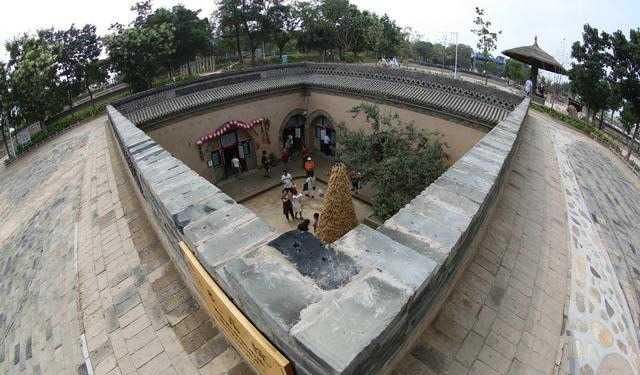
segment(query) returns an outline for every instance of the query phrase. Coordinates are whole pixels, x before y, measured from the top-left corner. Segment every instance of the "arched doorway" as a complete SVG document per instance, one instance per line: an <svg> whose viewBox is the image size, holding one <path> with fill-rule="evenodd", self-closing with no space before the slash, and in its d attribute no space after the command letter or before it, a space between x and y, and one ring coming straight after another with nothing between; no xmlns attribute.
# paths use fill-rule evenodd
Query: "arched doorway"
<svg viewBox="0 0 640 375"><path fill-rule="evenodd" d="M311 123L311 127L314 132L314 146L327 156L331 156L336 143L336 132L332 120L327 116L323 114L319 114L314 117Z"/></svg>
<svg viewBox="0 0 640 375"><path fill-rule="evenodd" d="M302 113L296 113L288 118L284 126L281 137L282 145L285 147L289 147L289 151L292 153L300 151L305 143L305 132L306 116Z"/></svg>

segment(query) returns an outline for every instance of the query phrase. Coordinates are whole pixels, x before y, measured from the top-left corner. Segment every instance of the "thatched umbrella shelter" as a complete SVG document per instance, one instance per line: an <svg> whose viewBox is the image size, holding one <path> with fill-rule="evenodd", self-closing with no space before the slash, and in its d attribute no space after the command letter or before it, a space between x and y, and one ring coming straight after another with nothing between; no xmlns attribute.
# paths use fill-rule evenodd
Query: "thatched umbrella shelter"
<svg viewBox="0 0 640 375"><path fill-rule="evenodd" d="M350 189L350 184L345 164L340 163L332 168L330 175L322 209L321 209L317 235L320 240L325 243L331 243L338 239L358 225L357 217L355 212Z"/></svg>
<svg viewBox="0 0 640 375"><path fill-rule="evenodd" d="M501 53L509 57L531 66L531 76L534 90L537 86L537 80L538 70L540 69L560 74L565 74L565 70L562 65L552 56L539 47L536 35L533 45L518 47L506 50Z"/></svg>

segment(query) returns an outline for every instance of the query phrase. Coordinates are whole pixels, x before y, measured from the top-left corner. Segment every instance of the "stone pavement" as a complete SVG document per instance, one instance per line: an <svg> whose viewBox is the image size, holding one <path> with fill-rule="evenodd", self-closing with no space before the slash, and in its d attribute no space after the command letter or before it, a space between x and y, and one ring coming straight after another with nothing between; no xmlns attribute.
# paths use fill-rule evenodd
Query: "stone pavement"
<svg viewBox="0 0 640 375"><path fill-rule="evenodd" d="M104 117L69 132L1 172L0 212L5 219L0 229L2 249L0 253L0 329L1 335L0 374L86 374L89 361L94 374L247 374L252 372L191 297L145 219L115 151L114 144L108 136ZM81 335L87 344L83 349Z"/></svg>
<svg viewBox="0 0 640 375"><path fill-rule="evenodd" d="M514 373L549 374L553 371L557 353L562 346L563 310L568 288L569 254L566 241L566 211L557 162L548 128L530 115L525 122L520 146L512 164L512 168L502 195L477 254L463 275L432 325L424 332L411 352L401 361L395 374L501 374Z"/></svg>
<svg viewBox="0 0 640 375"><path fill-rule="evenodd" d="M640 195L633 183L625 179L623 174L616 166L615 160L594 145L575 138L566 130L558 129L554 131L554 140L560 164L567 200L571 231L570 242L572 257L571 293L567 328L571 335L569 368L572 373L625 374L636 373L640 366L637 332L638 304L637 298L639 265L635 250L640 243L636 219L640 212L638 199Z"/></svg>

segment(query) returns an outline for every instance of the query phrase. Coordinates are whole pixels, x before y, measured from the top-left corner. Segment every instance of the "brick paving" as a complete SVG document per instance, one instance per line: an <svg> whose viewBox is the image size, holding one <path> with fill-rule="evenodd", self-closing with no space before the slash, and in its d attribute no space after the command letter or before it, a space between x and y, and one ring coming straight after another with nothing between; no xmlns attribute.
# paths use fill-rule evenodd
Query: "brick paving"
<svg viewBox="0 0 640 375"><path fill-rule="evenodd" d="M105 118L101 118L74 130L17 162L8 169L1 170L0 214L11 219L3 221L0 240L3 250L0 254L0 329L2 339L0 349L0 374L87 374L79 336L84 334L94 374L228 374L239 375L253 373L196 303L180 279L142 212L107 131Z"/></svg>
<svg viewBox="0 0 640 375"><path fill-rule="evenodd" d="M409 354L399 364L394 374L503 374L512 373L551 374L557 354L562 346L563 310L567 294L569 271L569 257L566 228L567 224L565 204L558 168L549 128L530 115L525 122L521 143L516 155L502 195L477 254L463 275L432 325L428 327Z"/></svg>
<svg viewBox="0 0 640 375"><path fill-rule="evenodd" d="M3 219L0 236L0 374L86 374L79 337L84 333L95 374L243 374L252 372L229 345L186 290L146 220L106 130L104 117L67 133L0 172L0 214ZM540 116L529 116L503 193L478 252L433 324L425 330L413 349L400 361L395 374L461 374L554 373L554 364L564 345L565 305L569 291L570 254L567 229L567 208L552 137L555 125ZM635 206L625 204L631 192L637 194L638 184L614 186L614 205L629 206L619 211L601 204L599 215L620 235L605 240L636 239L630 228L615 224L634 212ZM635 241L629 246L612 255L626 293L636 293ZM602 180L605 167L589 173L586 167L599 162L595 156L575 151L571 158L588 163L576 175L585 185L591 173ZM587 196L592 205L602 200L603 190ZM617 365L605 358L607 370Z"/></svg>

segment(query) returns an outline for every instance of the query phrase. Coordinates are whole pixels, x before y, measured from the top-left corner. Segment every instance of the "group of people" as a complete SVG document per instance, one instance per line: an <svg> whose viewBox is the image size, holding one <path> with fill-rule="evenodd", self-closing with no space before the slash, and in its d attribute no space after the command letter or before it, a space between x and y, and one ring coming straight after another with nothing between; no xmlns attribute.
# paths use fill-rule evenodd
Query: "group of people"
<svg viewBox="0 0 640 375"><path fill-rule="evenodd" d="M304 218L304 199L309 198L314 199L316 191L315 178L315 171L316 165L310 156L307 156L304 162L304 167L306 175L304 182L302 191L299 191L295 183L291 174L285 169L281 177L283 188L281 197L283 209L283 214L287 221L296 220L301 220L298 226L299 230L308 231L311 221ZM319 213L313 213L313 228L315 233L317 228L319 217Z"/></svg>

